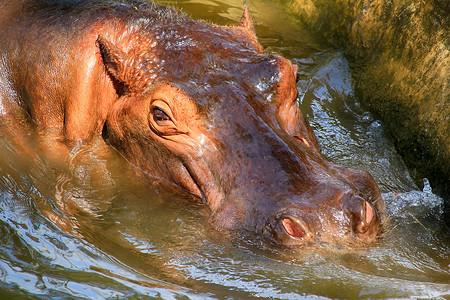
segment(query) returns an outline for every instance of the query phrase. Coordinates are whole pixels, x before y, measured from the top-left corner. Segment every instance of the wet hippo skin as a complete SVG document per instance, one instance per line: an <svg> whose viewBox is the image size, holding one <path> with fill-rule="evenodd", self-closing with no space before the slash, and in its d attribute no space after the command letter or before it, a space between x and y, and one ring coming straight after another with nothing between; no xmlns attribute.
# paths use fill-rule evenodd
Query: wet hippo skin
<svg viewBox="0 0 450 300"><path fill-rule="evenodd" d="M250 233L275 244L297 246L320 242L348 242L356 245L375 242L382 229L384 206L379 190L371 175L364 171L339 166L326 161L322 156L315 136L298 107L296 81L297 67L281 56L265 54L257 40L251 19L245 8L240 26L222 27L190 19L174 9L146 2L62 1L2 1L0 21L0 99L2 106L2 128L8 127L13 140L19 143L22 136L33 133L41 145L54 159L58 159L75 144L86 143L99 135L142 172L151 177L158 177L190 193L210 208L210 225L217 230L232 233Z"/></svg>

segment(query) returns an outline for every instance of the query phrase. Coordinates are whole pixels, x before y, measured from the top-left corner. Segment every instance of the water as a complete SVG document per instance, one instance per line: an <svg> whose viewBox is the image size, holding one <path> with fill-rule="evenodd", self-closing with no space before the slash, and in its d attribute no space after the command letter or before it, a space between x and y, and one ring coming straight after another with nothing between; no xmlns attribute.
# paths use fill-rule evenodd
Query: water
<svg viewBox="0 0 450 300"><path fill-rule="evenodd" d="M354 249L304 248L297 251L271 248L249 239L236 239L218 234L207 227L207 209L191 203L188 196L155 180L151 183L141 177L118 155L99 140L74 148L68 166L54 166L37 156L27 159L2 137L0 143L0 299L53 298L103 299L120 298L246 298L259 297L293 299L304 298L450 298L450 233L442 220L443 199L433 194L427 181L423 190L418 189L384 131L384 125L360 105L354 96L348 64L341 52L327 48L301 27L295 18L270 1L249 1L260 41L268 51L282 54L299 65L299 104L316 132L324 155L333 161L344 165L362 168L371 172L379 184L386 202L389 224L382 240L372 247ZM242 12L241 1L159 1L174 5L194 17L208 20L221 25L236 24ZM63 213L56 207L65 207Z"/></svg>

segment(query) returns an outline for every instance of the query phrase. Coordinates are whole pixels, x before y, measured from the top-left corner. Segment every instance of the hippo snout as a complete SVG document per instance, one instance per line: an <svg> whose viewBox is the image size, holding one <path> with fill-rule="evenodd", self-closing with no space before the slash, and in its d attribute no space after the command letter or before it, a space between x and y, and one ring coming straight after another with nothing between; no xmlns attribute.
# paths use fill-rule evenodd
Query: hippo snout
<svg viewBox="0 0 450 300"><path fill-rule="evenodd" d="M300 246L309 244L315 242L345 242L355 244L365 244L375 241L381 228L381 219L377 209L374 205L360 196L347 193L337 199L331 199L332 203L316 208L309 206L304 206L300 203L294 206L281 210L271 217L270 217L264 230L267 236L277 244L288 246Z"/></svg>

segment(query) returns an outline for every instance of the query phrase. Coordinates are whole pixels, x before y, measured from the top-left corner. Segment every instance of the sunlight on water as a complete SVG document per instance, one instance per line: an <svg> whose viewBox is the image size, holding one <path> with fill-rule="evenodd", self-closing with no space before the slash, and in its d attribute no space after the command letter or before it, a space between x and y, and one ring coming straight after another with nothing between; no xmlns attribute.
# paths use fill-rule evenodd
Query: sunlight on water
<svg viewBox="0 0 450 300"><path fill-rule="evenodd" d="M136 294L154 297L159 296L166 298L185 294L182 288L149 277L130 268L86 242L72 236L65 234L29 207L20 207L21 199L15 199L3 193L0 208L1 242L0 255L0 282L4 290L0 290L0 295L7 295L8 291L13 294L21 292L40 297L84 297L93 299L120 298Z"/></svg>
<svg viewBox="0 0 450 300"><path fill-rule="evenodd" d="M0 145L0 298L75 298L86 299L161 298L165 299L241 298L261 297L290 299L353 298L431 298L444 299L450 297L450 232L442 220L443 200L433 193L427 180L422 191L417 188L384 130L384 125L358 103L353 91L349 66L341 52L328 49L308 33L295 18L269 0L247 0L257 23L256 29L261 42L268 51L282 54L299 66L299 104L315 131L324 155L333 162L349 166L363 168L372 173L383 192L389 221L382 239L375 246L354 249L317 247L294 250L274 248L250 237L237 240L213 231L207 226L208 212L202 205L193 204L190 197L157 181L144 180L116 153L98 141L97 151L81 146L73 151L70 167L52 166L38 157L27 160L1 136ZM176 6L195 18L208 20L221 25L236 24L242 11L242 1L187 0L158 2ZM75 234L63 233L54 223ZM56 207L66 207L64 214Z"/></svg>

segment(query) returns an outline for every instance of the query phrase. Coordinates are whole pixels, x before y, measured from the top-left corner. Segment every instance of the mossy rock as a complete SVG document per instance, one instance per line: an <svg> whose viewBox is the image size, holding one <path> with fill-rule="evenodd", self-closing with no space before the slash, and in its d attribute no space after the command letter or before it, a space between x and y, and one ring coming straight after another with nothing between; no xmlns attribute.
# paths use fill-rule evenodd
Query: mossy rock
<svg viewBox="0 0 450 300"><path fill-rule="evenodd" d="M382 0L378 1L368 0L284 0L284 4L300 18L310 29L315 31L331 44L344 50L352 66L356 95L370 110L379 115L389 128L398 149L419 184L424 176L429 178L434 189L444 198L446 205L447 223L450 223L450 0L425 1L421 0Z"/></svg>

